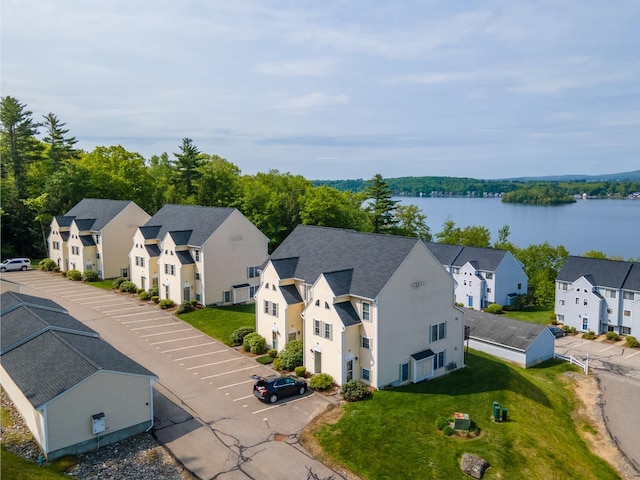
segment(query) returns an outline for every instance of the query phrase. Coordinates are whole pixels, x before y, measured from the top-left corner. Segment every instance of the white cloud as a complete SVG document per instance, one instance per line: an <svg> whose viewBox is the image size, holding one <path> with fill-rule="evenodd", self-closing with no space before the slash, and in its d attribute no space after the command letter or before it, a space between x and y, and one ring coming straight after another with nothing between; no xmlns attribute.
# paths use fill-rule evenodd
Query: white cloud
<svg viewBox="0 0 640 480"><path fill-rule="evenodd" d="M297 110L301 110L334 106L339 105L346 105L350 100L349 96L343 94L339 95L329 95L319 92L315 92L309 94L289 99L286 103L286 108Z"/></svg>

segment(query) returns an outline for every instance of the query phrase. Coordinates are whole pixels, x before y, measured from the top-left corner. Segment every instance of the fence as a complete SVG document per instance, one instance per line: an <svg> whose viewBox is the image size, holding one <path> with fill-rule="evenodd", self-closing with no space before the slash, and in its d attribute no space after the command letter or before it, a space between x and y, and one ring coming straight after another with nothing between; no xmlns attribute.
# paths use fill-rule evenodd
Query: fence
<svg viewBox="0 0 640 480"><path fill-rule="evenodd" d="M583 369L585 373L588 373L589 365L589 354L582 361L571 355L566 355L554 353L554 358L559 358L569 362L572 364L575 364L579 366Z"/></svg>

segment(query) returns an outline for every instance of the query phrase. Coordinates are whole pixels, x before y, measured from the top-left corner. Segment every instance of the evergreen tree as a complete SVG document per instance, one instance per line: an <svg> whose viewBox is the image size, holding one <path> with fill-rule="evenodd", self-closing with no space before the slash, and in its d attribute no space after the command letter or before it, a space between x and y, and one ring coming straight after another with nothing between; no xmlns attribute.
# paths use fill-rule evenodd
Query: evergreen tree
<svg viewBox="0 0 640 480"><path fill-rule="evenodd" d="M174 164L177 174L177 179L184 187L186 196L191 197L194 192L194 181L200 177L199 168L205 162L200 156L200 152L197 147L190 138L184 138L180 147L180 153L174 153L176 160Z"/></svg>
<svg viewBox="0 0 640 480"><path fill-rule="evenodd" d="M373 233L388 233L393 231L397 225L397 221L394 215L395 208L399 202L391 199L392 195L392 191L388 184L380 174L376 174L369 182L365 190L367 198L372 200L366 208L366 210L370 217L372 226Z"/></svg>
<svg viewBox="0 0 640 480"><path fill-rule="evenodd" d="M73 146L77 143L76 137L64 137L68 134L69 130L64 128L67 124L60 121L55 114L50 113L47 115L43 115L44 121L43 125L46 129L47 135L43 138L43 142L49 146L48 156L51 163L51 172L56 172L61 162L76 157L77 153Z"/></svg>
<svg viewBox="0 0 640 480"><path fill-rule="evenodd" d="M11 173L13 177L17 198L25 198L25 177L28 165L40 157L41 144L35 137L38 132L39 124L32 119L32 112L25 109L26 105L20 103L15 97L7 96L1 99L0 107L1 139L2 153L0 157L2 161L2 173L3 177Z"/></svg>

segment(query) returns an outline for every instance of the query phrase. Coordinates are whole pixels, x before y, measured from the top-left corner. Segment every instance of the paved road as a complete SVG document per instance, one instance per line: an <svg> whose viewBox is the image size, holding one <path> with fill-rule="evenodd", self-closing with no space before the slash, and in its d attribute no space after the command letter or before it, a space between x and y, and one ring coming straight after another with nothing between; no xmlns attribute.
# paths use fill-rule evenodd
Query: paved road
<svg viewBox="0 0 640 480"><path fill-rule="evenodd" d="M160 380L154 387L155 434L197 478L227 480L306 478L339 480L344 477L315 460L299 443L299 432L314 417L326 409L329 402L324 396L311 392L301 396L279 401L274 405L262 403L252 395L252 374L274 373L241 353L220 343L196 330L176 317L161 310L154 304L140 302L135 298L104 290L40 271L3 273L4 278L23 284L23 293L52 299L68 310L70 314L98 332L108 342L125 354L158 375Z"/></svg>
<svg viewBox="0 0 640 480"><path fill-rule="evenodd" d="M596 340L585 340L579 336L568 336L556 339L555 352L566 355L572 355L580 359L589 358L589 366L597 375L602 389L603 405L603 414L609 430L620 449L624 453L640 473L640 442L637 437L640 430L640 367L640 350L626 348L625 343L621 342L614 344L604 342L600 339Z"/></svg>

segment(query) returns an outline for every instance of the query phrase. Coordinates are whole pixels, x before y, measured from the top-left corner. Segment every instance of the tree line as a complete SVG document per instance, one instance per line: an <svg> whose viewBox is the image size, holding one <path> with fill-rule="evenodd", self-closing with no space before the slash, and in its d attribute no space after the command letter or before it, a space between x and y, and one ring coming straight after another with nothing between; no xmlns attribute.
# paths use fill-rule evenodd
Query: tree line
<svg viewBox="0 0 640 480"><path fill-rule="evenodd" d="M352 229L358 231L413 236L429 242L434 239L426 222L427 216L415 205L401 205L391 198L396 192L391 182L378 174L363 183L363 189L343 190L327 184L315 184L301 176L272 170L244 176L238 166L220 156L202 152L191 138L183 138L174 154L162 153L147 159L120 146L99 146L88 152L76 148L77 139L70 135L65 123L52 112L37 121L26 106L12 96L1 98L0 111L1 129L0 133L1 187L0 208L3 258L18 256L41 258L46 256L46 240L52 216L63 214L85 197L131 200L152 215L167 203L237 208L269 238L271 251L298 225L303 224ZM568 253L564 247L545 244L519 248L509 242L509 225L500 230L497 241L492 244L489 230L481 226L460 227L448 219L434 238L441 243L509 249L525 266L532 288L531 303L552 304L555 278ZM594 256L602 256L601 252L590 252Z"/></svg>

